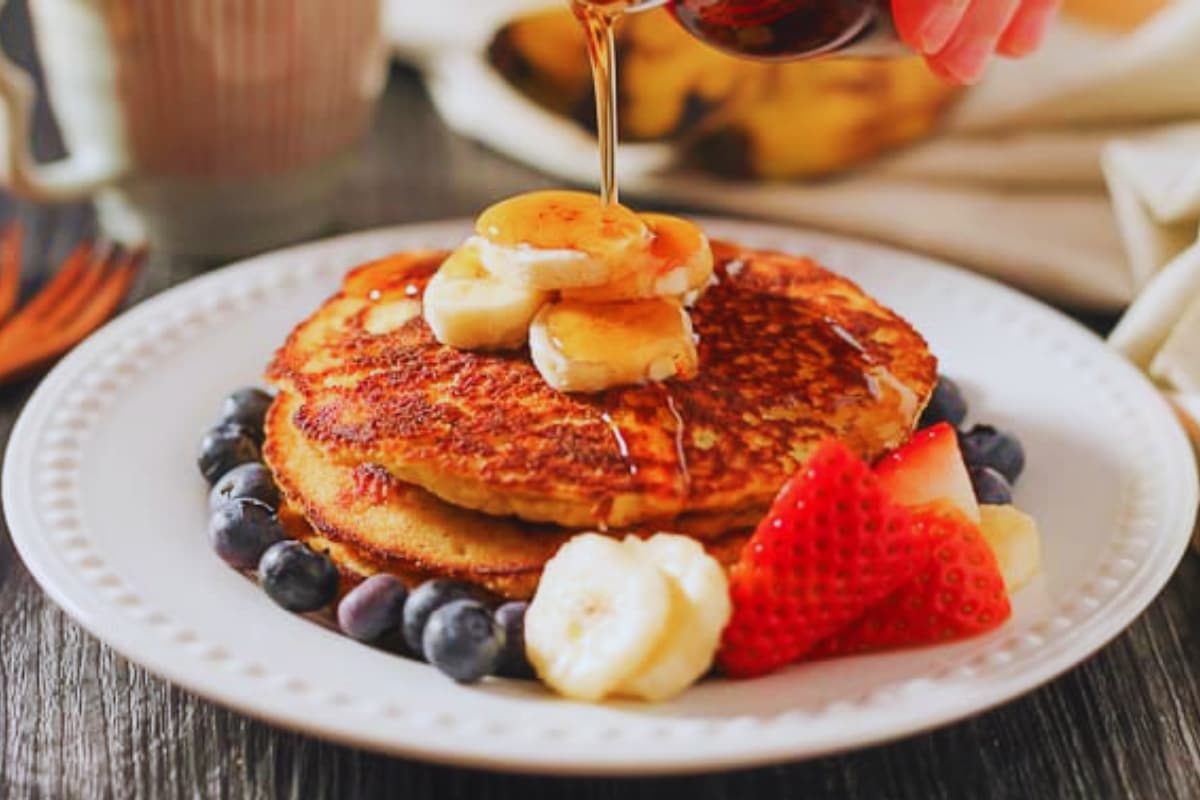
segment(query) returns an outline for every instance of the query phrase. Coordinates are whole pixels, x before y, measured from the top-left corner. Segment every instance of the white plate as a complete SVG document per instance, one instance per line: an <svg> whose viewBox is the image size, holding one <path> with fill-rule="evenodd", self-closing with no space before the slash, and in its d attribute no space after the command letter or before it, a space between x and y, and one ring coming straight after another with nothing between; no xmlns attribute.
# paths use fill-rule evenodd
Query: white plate
<svg viewBox="0 0 1200 800"><path fill-rule="evenodd" d="M253 381L291 326L311 311L351 265L398 248L453 245L469 230L465 221L365 233L270 254L193 281L156 297L107 326L63 361L36 391L13 433L3 474L3 502L15 543L28 567L49 594L87 629L144 667L193 691L244 713L328 738L401 755L523 771L627 774L705 770L803 758L894 738L970 715L1026 692L1081 661L1128 625L1155 597L1184 553L1197 505L1196 471L1189 446L1167 405L1143 378L1082 327L1030 299L975 276L879 247L780 228L712 221L712 232L751 244L811 254L852 277L914 321L970 396L973 417L1016 430L1028 448L1029 468L1018 489L1018 502L1036 515L1044 531L1047 572L1015 599L1015 618L996 633L961 644L802 666L754 682L706 682L671 704L587 706L556 699L535 685L503 682L463 689L429 668L372 650L274 606L258 589L211 555L205 533L205 487L192 462L196 443L228 389Z"/></svg>

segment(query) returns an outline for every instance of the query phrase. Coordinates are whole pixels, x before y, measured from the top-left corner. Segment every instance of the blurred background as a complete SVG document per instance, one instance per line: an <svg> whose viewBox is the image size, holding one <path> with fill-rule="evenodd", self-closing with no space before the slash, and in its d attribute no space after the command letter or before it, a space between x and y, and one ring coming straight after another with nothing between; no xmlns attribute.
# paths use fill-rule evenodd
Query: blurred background
<svg viewBox="0 0 1200 800"><path fill-rule="evenodd" d="M692 39L659 11L629 17L620 30L620 116L622 141L634 145L622 153L628 187L649 202L760 212L759 204L722 198L721 184L673 185L660 179L665 172L720 177L742 194L748 182L826 189L833 211L812 213L798 193L782 216L941 251L970 261L987 261L969 248L897 235L886 226L846 221L847 214L835 179L883 165L885 174L940 181L980 181L981 175L953 165L954 155L913 148L925 141L996 127L979 108L1004 103L988 85L1006 77L993 74L980 88L961 90L942 85L917 59L764 64L730 58ZM330 206L339 212L324 228L346 229L468 212L507 192L539 182L530 172L486 158L462 157L464 144L428 114L427 100L410 68L418 68L434 85L438 105L453 128L544 173L582 182L594 176L590 137L569 140L579 152L562 153L561 132L549 126L519 148L510 142L554 117L583 131L593 124L594 114L582 34L560 1L498 0L481 12L475 0L454 0L432 6L393 0L384 4L386 45L399 57L374 122L353 150L347 180ZM1168 0L1067 0L1067 24L1099 35L1082 48L1105 48L1158 13ZM454 92L476 97L481 109L498 99L495 86L471 69L443 67L475 55L501 80L545 115L502 102L475 122L454 111ZM14 61L40 75L27 4L17 1L3 12L0 40ZM1063 289L1002 264L993 270L1014 272L1037 288L1088 304L1114 307L1129 299L1132 287L1103 274L1096 276L1097 290ZM1072 189L1101 182L1096 136L1058 148L1081 150L1059 175L1025 176ZM43 92L37 92L33 144L36 157L48 161L64 151ZM177 92L145 97L136 116L147 119L162 105L192 106L196 89L183 69L175 76ZM438 190L424 195L431 203L412 210L394 199L395 180L406 188L436 173ZM1027 151L992 154L993 173L1020 168L1031 170ZM43 1L38 28L54 30L63 11ZM170 132L146 122L142 138L170 141ZM409 152L438 167L412 174ZM1059 38L1047 50L1078 51L1080 43ZM970 94L983 94L987 103L969 106ZM61 98L59 118L73 101ZM109 26L119 31L122 20L109 17ZM1053 70L1043 67L1043 81L1054 79ZM270 41L262 47L288 47L287 42ZM122 49L137 43L126 36Z"/></svg>

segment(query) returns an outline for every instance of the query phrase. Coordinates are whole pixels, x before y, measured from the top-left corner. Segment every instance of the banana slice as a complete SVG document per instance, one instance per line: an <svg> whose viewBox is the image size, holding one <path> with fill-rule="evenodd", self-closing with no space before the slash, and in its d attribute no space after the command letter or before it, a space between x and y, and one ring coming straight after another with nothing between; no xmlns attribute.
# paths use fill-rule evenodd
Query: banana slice
<svg viewBox="0 0 1200 800"><path fill-rule="evenodd" d="M628 274L608 284L593 287L563 290L562 298L586 302L617 302L658 297L680 297L690 292L706 288L713 274L714 260L709 242L698 226L688 220L668 215L647 213L641 215L651 234L652 238L646 251L632 260Z"/></svg>
<svg viewBox="0 0 1200 800"><path fill-rule="evenodd" d="M549 297L544 293L506 282L488 273L481 263L478 251L470 246L462 246L448 258L426 287L423 299L423 315L439 342L456 348L490 350L519 348L525 343L532 319Z"/></svg>
<svg viewBox="0 0 1200 800"><path fill-rule="evenodd" d="M1008 592L1012 594L1031 582L1042 569L1040 536L1035 520L1012 505L980 505L980 531L995 554L1005 581Z"/></svg>
<svg viewBox="0 0 1200 800"><path fill-rule="evenodd" d="M669 579L672 589L672 609L666 633L645 663L618 687L618 693L654 702L668 699L678 694L694 683L707 672L711 665L723 632L732 612L726 575L722 568L697 541L685 536L660 533L644 541L630 536L623 543L635 552L639 559L655 564Z"/></svg>
<svg viewBox="0 0 1200 800"><path fill-rule="evenodd" d="M582 192L542 191L519 195L491 206L477 220L476 228L478 235L470 241L478 248L485 269L511 283L545 291L598 286L610 283L627 274L631 264L647 247L650 235L646 224L636 213L620 205L604 205L598 196Z"/></svg>
<svg viewBox="0 0 1200 800"><path fill-rule="evenodd" d="M534 319L529 332L529 342L533 362L549 386L564 392L596 392L615 386L693 376L698 368L698 356L690 316L677 299L662 298L625 303L588 304L575 301L562 301L545 305Z"/></svg>
<svg viewBox="0 0 1200 800"><path fill-rule="evenodd" d="M597 701L612 693L641 666L662 639L670 613L671 587L663 572L618 541L595 534L583 534L570 539L546 565L536 593L525 615L526 653L541 679L559 693L578 700Z"/></svg>

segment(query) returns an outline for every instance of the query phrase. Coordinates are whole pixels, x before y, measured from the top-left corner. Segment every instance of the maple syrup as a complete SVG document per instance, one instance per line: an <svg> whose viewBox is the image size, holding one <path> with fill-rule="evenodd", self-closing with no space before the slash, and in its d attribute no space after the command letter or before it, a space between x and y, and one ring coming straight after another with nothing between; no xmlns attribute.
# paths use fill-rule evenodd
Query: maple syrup
<svg viewBox="0 0 1200 800"><path fill-rule="evenodd" d="M687 423L673 394L670 387L665 383L658 384L665 398L666 406L675 425L674 430L674 440L677 469L685 496L691 490L691 474L688 466L687 451L687 442L688 428Z"/></svg>
<svg viewBox="0 0 1200 800"><path fill-rule="evenodd" d="M918 401L917 394L886 367L875 362L870 356L867 350L855 336L831 318L826 317L825 322L829 330L852 347L859 355L863 362L863 377L870 395L877 400L885 398L885 389L892 392L902 415L906 417L916 416Z"/></svg>
<svg viewBox="0 0 1200 800"><path fill-rule="evenodd" d="M606 205L619 203L616 173L617 121L617 81L615 48L613 30L618 19L630 8L638 4L635 0L573 0L572 7L585 32L593 79L601 171L600 176L601 198Z"/></svg>

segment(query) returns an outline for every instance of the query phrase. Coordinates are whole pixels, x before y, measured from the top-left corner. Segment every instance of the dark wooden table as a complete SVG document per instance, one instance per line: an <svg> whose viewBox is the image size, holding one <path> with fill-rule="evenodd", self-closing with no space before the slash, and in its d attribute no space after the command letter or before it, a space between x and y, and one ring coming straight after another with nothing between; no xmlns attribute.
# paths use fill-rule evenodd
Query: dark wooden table
<svg viewBox="0 0 1200 800"><path fill-rule="evenodd" d="M17 559L5 529L0 547L0 797L90 798L255 797L454 797L503 800L681 797L710 799L795 797L900 798L1198 798L1200 790L1200 560L1189 555L1160 599L1124 635L1086 664L1024 699L954 727L846 756L739 773L656 780L566 780L483 773L387 758L272 728L196 698L150 675L86 634L45 597ZM546 183L545 179L454 136L437 120L414 74L396 69L381 112L342 203L346 230L472 213L495 198ZM20 216L28 227L27 292L92 224L86 206L34 207L0 196L0 220ZM156 258L136 291L137 300L199 273L198 265ZM27 25L19 7L0 18L0 34L19 61L30 60ZM6 438L35 382L0 389L0 442ZM58 146L44 112L37 124L39 146L49 155Z"/></svg>

